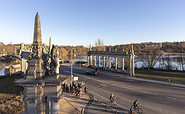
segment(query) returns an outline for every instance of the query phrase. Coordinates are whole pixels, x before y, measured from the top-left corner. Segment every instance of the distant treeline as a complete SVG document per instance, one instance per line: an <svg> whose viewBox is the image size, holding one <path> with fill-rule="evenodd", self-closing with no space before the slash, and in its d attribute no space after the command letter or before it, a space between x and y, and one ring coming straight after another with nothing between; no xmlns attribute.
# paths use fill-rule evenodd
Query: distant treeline
<svg viewBox="0 0 185 114"><path fill-rule="evenodd" d="M153 51L149 53L152 53L157 50L158 51L164 55L172 54L170 55L177 54L175 55L185 53L185 41L181 41L183 42L165 42L157 43L153 42L135 43L133 45L134 51L136 56L137 55L142 55L145 53L149 52L149 50L153 50ZM64 60L68 59L71 55L71 49L75 48L75 52L76 56L84 56L86 55L88 51L90 46L86 47L85 47L81 45L79 46L58 46L59 51L60 55L60 58L63 58ZM131 48L131 44L119 44L121 45L107 46L91 46L91 49L94 51L129 51ZM11 54L15 51L14 50L15 46L21 45L19 44L9 44L5 45L4 43L0 42L0 54L4 53Z"/></svg>

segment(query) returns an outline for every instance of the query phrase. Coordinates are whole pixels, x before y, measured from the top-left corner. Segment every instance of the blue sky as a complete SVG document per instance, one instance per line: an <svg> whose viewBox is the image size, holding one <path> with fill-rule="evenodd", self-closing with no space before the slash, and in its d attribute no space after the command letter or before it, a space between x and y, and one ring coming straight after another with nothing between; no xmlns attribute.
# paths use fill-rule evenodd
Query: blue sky
<svg viewBox="0 0 185 114"><path fill-rule="evenodd" d="M50 35L52 38L52 42L57 45L82 45L86 46L90 44L94 45L95 40L99 38L103 40L105 45L115 45L131 43L150 42L181 41L185 41L185 0L0 0L0 41L6 43L32 43L33 39L34 23L34 19L37 12L39 12L41 23L42 39L44 43L48 44Z"/></svg>

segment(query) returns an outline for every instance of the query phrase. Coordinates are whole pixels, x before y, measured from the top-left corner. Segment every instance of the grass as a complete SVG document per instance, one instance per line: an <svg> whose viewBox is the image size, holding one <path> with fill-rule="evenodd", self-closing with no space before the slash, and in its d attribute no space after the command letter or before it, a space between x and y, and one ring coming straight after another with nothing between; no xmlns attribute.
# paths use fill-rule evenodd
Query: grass
<svg viewBox="0 0 185 114"><path fill-rule="evenodd" d="M3 78L0 79L0 100L3 100L11 98L11 96L13 96L20 93L21 92L23 92L23 87L19 86L14 83L14 80L17 79L21 78L23 77L19 74L21 73L17 74L13 74L12 76L8 76L8 75Z"/></svg>
<svg viewBox="0 0 185 114"><path fill-rule="evenodd" d="M137 69L135 72L135 76L139 78L149 79L154 80L168 82L169 77L170 78L173 84L174 83L185 84L185 72L172 72L164 71L150 70L151 71L141 69Z"/></svg>

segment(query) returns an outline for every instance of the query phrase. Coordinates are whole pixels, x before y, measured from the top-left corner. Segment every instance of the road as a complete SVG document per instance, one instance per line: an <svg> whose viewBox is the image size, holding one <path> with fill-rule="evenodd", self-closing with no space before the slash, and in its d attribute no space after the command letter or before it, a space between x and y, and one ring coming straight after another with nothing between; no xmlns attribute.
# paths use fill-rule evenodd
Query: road
<svg viewBox="0 0 185 114"><path fill-rule="evenodd" d="M93 76L87 75L86 76L85 71L91 69L83 67L81 69L78 64L73 66L73 75L79 77L79 81L83 81L85 82L85 86L87 86L89 91L98 101L106 103L109 102L109 97L111 93L114 93L116 97L117 106L119 114L120 113L127 113L134 100L136 100L137 99L140 103L144 113L147 114L181 114L185 113L184 111L185 103L185 88L181 87L176 87L163 84L151 83L152 82L143 81L139 81L122 74L110 72L108 71L98 71L98 76ZM60 66L60 73L67 75L70 75L70 64L65 64ZM95 113L96 109L94 109L98 106L93 105L88 109L91 109L90 112ZM112 107L112 110L114 110L114 107ZM110 111L109 113L114 113Z"/></svg>

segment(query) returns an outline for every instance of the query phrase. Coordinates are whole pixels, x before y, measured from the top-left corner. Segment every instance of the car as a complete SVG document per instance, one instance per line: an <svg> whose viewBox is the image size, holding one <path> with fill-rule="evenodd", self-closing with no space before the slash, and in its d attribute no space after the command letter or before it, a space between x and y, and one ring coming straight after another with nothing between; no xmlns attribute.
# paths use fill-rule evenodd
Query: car
<svg viewBox="0 0 185 114"><path fill-rule="evenodd" d="M89 75L97 75L97 71L86 71L86 74Z"/></svg>

